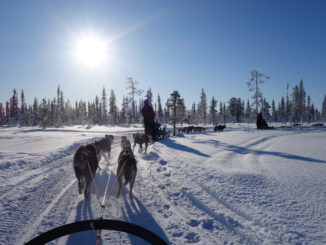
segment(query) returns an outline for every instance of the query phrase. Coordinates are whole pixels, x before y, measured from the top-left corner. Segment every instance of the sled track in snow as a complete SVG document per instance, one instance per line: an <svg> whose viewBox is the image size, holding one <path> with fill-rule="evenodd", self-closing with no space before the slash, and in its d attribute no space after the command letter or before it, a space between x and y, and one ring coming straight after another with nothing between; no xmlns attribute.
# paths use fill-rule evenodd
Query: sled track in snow
<svg viewBox="0 0 326 245"><path fill-rule="evenodd" d="M152 190L147 193L156 193L156 195L149 197L154 200L158 198L157 195L161 196L160 200L165 200L166 204L157 211L163 216L167 218L173 215L177 216L179 220L183 220L184 224L180 221L175 225L174 230L170 235L173 237L182 237L189 243L196 242L200 242L200 236L211 237L212 242L216 241L220 234L220 232L226 232L233 236L235 235L239 237L239 242L253 244L258 244L262 241L254 239L242 230L243 225L238 221L238 217L241 216L243 221L245 215L234 211L235 209L230 208L226 210L225 206L220 203L218 204L219 209L218 211L212 208L206 203L196 197L192 190L186 187L182 187L177 183L171 179L169 173L163 173L167 180L165 184L162 180L158 181L151 173L151 171L147 171L151 185ZM190 234L183 234L183 230L188 230L189 228L195 230ZM198 188L200 188L200 192L208 192L198 185L193 183ZM215 195L210 200L214 200L213 204L216 204L217 199ZM185 225L190 226L185 229L181 228ZM202 213L202 216L197 216L198 213ZM169 208L173 206L173 211ZM250 219L245 221L250 222ZM247 228L246 231L251 230Z"/></svg>
<svg viewBox="0 0 326 245"><path fill-rule="evenodd" d="M93 140L88 140L85 142L75 143L50 155L50 156L35 163L30 163L26 162L26 172L30 173L26 179L23 174L21 180L15 182L15 185L10 185L1 192L1 201L3 212L0 216L0 221L4 228L11 227L13 222L16 226L16 231L0 231L1 237L0 244L10 243L15 244L22 244L40 232L43 232L49 228L46 227L51 227L51 217L52 213L56 213L56 220L63 221L57 225L64 224L71 206L70 199L73 194L71 187L76 180L72 168L72 157L75 150L81 144L89 142ZM67 205L66 214L61 214L56 212L56 204L61 202L61 205ZM28 207L29 212L26 214L26 207ZM21 173L24 173L24 169L22 169Z"/></svg>

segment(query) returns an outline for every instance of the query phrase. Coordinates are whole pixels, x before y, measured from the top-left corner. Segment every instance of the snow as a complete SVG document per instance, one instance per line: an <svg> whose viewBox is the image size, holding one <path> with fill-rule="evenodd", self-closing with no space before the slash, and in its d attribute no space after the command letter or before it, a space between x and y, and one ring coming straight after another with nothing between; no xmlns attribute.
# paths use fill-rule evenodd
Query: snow
<svg viewBox="0 0 326 245"><path fill-rule="evenodd" d="M119 200L115 198L117 188L116 179L117 157L119 153L121 136L126 135L133 144L132 133L144 130L140 127L130 127L78 126L46 129L34 128L0 128L0 244L23 244L39 234L59 226L76 221L99 218L102 213L94 186L90 200L84 200L83 195L78 194L76 178L72 166L73 152L82 144L90 143L112 133L115 137L112 147L110 162L114 166L107 166L103 157L100 162L101 168L95 176L95 182L102 197L108 184L107 194L108 204L103 212L103 218L120 220L134 223L152 231L171 244L326 244L326 238L326 127L314 128L307 126L289 129L256 130L253 124L228 124L224 132L215 133L210 129L204 134L180 134L149 145L147 154L137 152L138 145L135 149L138 171L134 188L134 196L131 200L125 187ZM144 244L143 240L134 236L114 231L102 231L102 244ZM50 244L95 244L97 231L87 231L56 239Z"/></svg>

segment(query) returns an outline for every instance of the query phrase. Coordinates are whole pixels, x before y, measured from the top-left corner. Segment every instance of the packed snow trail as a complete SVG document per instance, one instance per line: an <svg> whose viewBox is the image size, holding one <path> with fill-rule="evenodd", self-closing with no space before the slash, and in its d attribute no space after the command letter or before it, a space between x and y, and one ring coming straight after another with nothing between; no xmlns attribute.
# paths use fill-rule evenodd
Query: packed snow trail
<svg viewBox="0 0 326 245"><path fill-rule="evenodd" d="M325 244L326 196L326 157L324 149L326 142L326 128L316 129L306 127L290 130L257 131L250 125L228 125L223 133L187 134L162 140L149 146L147 155L138 152L138 146L134 149L138 171L134 188L134 196L131 200L128 195L128 189L124 187L119 199L115 198L117 190L116 178L117 158L120 151L120 140L122 135L126 135L133 144L132 133L143 129L140 128L116 128L98 127L90 128L77 127L45 130L36 130L13 128L4 129L0 138L0 244L22 244L37 235L53 228L76 221L99 218L101 210L94 188L90 200L84 200L83 195L79 195L76 180L72 166L72 158L75 151L81 144L90 143L108 134L113 134L115 138L112 147L109 167L102 158L95 180L99 193L103 196L108 179L110 184L107 193L108 203L104 211L103 218L123 220L139 225L152 231L171 244ZM134 236L119 232L109 231L102 231L102 244L143 244L143 240ZM97 230L75 234L58 239L50 244L95 244Z"/></svg>

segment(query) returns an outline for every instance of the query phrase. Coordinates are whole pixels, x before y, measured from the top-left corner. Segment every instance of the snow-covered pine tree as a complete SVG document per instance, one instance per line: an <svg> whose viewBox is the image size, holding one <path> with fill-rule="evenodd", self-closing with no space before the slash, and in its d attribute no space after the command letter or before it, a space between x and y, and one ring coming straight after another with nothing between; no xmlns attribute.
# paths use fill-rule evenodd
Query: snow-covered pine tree
<svg viewBox="0 0 326 245"><path fill-rule="evenodd" d="M310 125L312 119L311 108L311 99L309 95L307 98L307 105L305 109L306 109L306 113L305 111L307 121Z"/></svg>
<svg viewBox="0 0 326 245"><path fill-rule="evenodd" d="M173 131L173 133L174 137L176 134L176 127L177 115L177 111L179 106L183 106L183 99L181 99L181 97L178 91L176 89L171 95L170 93L170 97L167 101L167 106L172 112Z"/></svg>
<svg viewBox="0 0 326 245"><path fill-rule="evenodd" d="M239 98L232 97L229 101L229 105L228 110L233 119L233 124L235 119L237 123L241 122L241 117L243 109L242 106L241 99Z"/></svg>
<svg viewBox="0 0 326 245"><path fill-rule="evenodd" d="M5 117L5 124L9 125L10 117L11 116L10 113L10 104L7 100L6 104Z"/></svg>
<svg viewBox="0 0 326 245"><path fill-rule="evenodd" d="M286 120L286 107L284 97L283 98L282 96L281 101L279 104L278 109L279 121L283 124Z"/></svg>
<svg viewBox="0 0 326 245"><path fill-rule="evenodd" d="M34 97L34 100L32 110L32 119L31 117L32 122L32 126L37 126L39 123L39 108L38 101L36 97Z"/></svg>
<svg viewBox="0 0 326 245"><path fill-rule="evenodd" d="M118 108L116 102L116 97L115 93L113 89L111 89L109 101L109 113L110 123L111 125L115 125L118 124Z"/></svg>
<svg viewBox="0 0 326 245"><path fill-rule="evenodd" d="M273 122L278 122L278 114L276 109L274 97L272 100L272 108L271 106L272 113L271 117Z"/></svg>
<svg viewBox="0 0 326 245"><path fill-rule="evenodd" d="M191 108L190 115L189 124L193 124L191 123L196 122L197 118L196 104L194 101Z"/></svg>
<svg viewBox="0 0 326 245"><path fill-rule="evenodd" d="M53 99L50 103L49 121L49 125L52 126L56 125L55 124L55 120L56 108L56 100L54 97Z"/></svg>
<svg viewBox="0 0 326 245"><path fill-rule="evenodd" d="M127 112L128 114L128 98L124 96L123 96L121 108L119 119L119 123L122 124L127 125L128 123Z"/></svg>
<svg viewBox="0 0 326 245"><path fill-rule="evenodd" d="M255 111L256 115L258 114L259 106L262 106L261 101L262 103L263 99L262 93L258 85L258 84L262 84L266 81L263 79L269 79L269 76L267 76L255 70L250 71L251 76L250 80L247 83L247 85L249 89L249 91L254 91L254 93L252 97L254 100L253 104L251 105L255 105L256 109Z"/></svg>
<svg viewBox="0 0 326 245"><path fill-rule="evenodd" d="M167 104L166 102L164 109L164 115L165 123L168 123L170 119L170 111L167 105Z"/></svg>
<svg viewBox="0 0 326 245"><path fill-rule="evenodd" d="M3 104L1 102L0 105L0 125L3 125L4 123L5 116Z"/></svg>
<svg viewBox="0 0 326 245"><path fill-rule="evenodd" d="M157 118L161 124L162 122L163 124L164 113L162 107L160 95L158 93L157 106L158 104L157 113Z"/></svg>
<svg viewBox="0 0 326 245"><path fill-rule="evenodd" d="M180 103L177 106L177 122L178 120L181 124L181 126L183 122L186 117L186 107L184 103L184 99L180 99Z"/></svg>
<svg viewBox="0 0 326 245"><path fill-rule="evenodd" d="M249 98L247 101L245 112L244 114L246 121L247 119L248 125L251 121L252 117L252 111L251 106L249 102Z"/></svg>
<svg viewBox="0 0 326 245"><path fill-rule="evenodd" d="M146 95L146 99L150 102L148 103L153 104L153 97L152 92L150 86L149 89L148 88Z"/></svg>
<svg viewBox="0 0 326 245"><path fill-rule="evenodd" d="M137 89L136 85L139 83L136 81L131 77L130 76L127 80L127 90L129 91L128 94L131 101L131 109L132 123L136 122L135 121L136 113L136 103L135 98L136 96L140 96L142 94L143 90L139 89Z"/></svg>
<svg viewBox="0 0 326 245"><path fill-rule="evenodd" d="M302 124L305 119L306 114L305 116L306 108L305 110L306 103L306 92L303 85L303 80L300 80L299 87L299 113L301 121Z"/></svg>
<svg viewBox="0 0 326 245"><path fill-rule="evenodd" d="M108 124L108 119L107 102L107 96L106 91L104 85L102 90L101 105L101 124L106 125Z"/></svg>
<svg viewBox="0 0 326 245"><path fill-rule="evenodd" d="M262 105L262 111L263 117L264 117L266 121L270 121L271 114L270 113L270 109L271 107L266 99L267 98L263 98Z"/></svg>
<svg viewBox="0 0 326 245"><path fill-rule="evenodd" d="M10 99L10 125L12 126L16 126L18 122L19 117L18 112L19 114L18 100L17 93L16 89L13 89L13 94L11 98Z"/></svg>
<svg viewBox="0 0 326 245"><path fill-rule="evenodd" d="M292 116L291 117L292 109L292 104L289 98L289 84L287 84L287 94L286 98L285 113L285 122L289 122L291 120Z"/></svg>
<svg viewBox="0 0 326 245"><path fill-rule="evenodd" d="M225 103L223 103L222 115L223 119L223 123L226 124L227 116L227 112Z"/></svg>
<svg viewBox="0 0 326 245"><path fill-rule="evenodd" d="M206 92L205 94L203 87L202 90L200 98L200 101L197 107L198 113L198 115L201 120L204 124L205 126L207 119L207 105Z"/></svg>
<svg viewBox="0 0 326 245"><path fill-rule="evenodd" d="M326 122L326 95L325 93L322 103L321 115L324 122Z"/></svg>
<svg viewBox="0 0 326 245"><path fill-rule="evenodd" d="M213 95L212 98L209 109L210 117L210 119L211 117L213 128L216 123L216 119L217 109L216 111L217 103L217 99L216 101Z"/></svg>
<svg viewBox="0 0 326 245"><path fill-rule="evenodd" d="M298 123L299 121L300 116L299 115L299 89L297 85L293 88L292 97L291 120L292 123Z"/></svg>
<svg viewBox="0 0 326 245"><path fill-rule="evenodd" d="M95 117L93 118L94 124L99 124L101 119L100 103L99 97L97 96L96 95L94 104L95 108L94 107L95 111L95 115L94 115Z"/></svg>
<svg viewBox="0 0 326 245"><path fill-rule="evenodd" d="M292 117L292 121L297 123L299 122L303 123L305 115L305 103L306 93L304 89L302 80L301 79L299 86L297 85L294 87L292 95L292 113L293 113Z"/></svg>
<svg viewBox="0 0 326 245"><path fill-rule="evenodd" d="M87 111L86 102L85 102L81 100L79 102L79 107L78 107L80 118L80 123L83 125L87 124Z"/></svg>
<svg viewBox="0 0 326 245"><path fill-rule="evenodd" d="M47 102L45 98L43 98L39 106L39 113L40 125L44 130L48 126L49 120L49 111Z"/></svg>
<svg viewBox="0 0 326 245"><path fill-rule="evenodd" d="M22 128L22 126L27 126L26 119L27 106L25 100L24 90L22 90L21 93L21 104L19 112L19 124Z"/></svg>

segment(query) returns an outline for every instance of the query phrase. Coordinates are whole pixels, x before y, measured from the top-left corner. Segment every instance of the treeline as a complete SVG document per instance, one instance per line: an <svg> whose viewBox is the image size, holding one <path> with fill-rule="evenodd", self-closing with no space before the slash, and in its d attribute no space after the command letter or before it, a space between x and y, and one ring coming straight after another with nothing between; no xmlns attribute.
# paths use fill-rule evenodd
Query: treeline
<svg viewBox="0 0 326 245"><path fill-rule="evenodd" d="M59 127L65 125L128 125L142 122L141 109L143 103L143 99L142 95L144 91L137 88L137 82L132 78L128 78L126 88L127 92L127 96L123 97L121 105L118 107L115 92L111 89L108 97L107 92L103 87L101 96L96 96L92 102L80 100L73 103L68 99L64 99L64 94L59 85L56 93L56 97L49 99L43 98L40 101L35 97L32 105L27 105L25 101L25 95L23 89L19 96L16 89L13 89L13 93L9 101L0 104L0 125L17 126L40 126L44 128L49 127ZM302 79L299 84L294 87L292 93L276 103L274 99L269 103L266 99L262 97L251 104L249 100L245 101L240 98L231 97L228 102L217 101L213 96L209 101L203 88L200 95L199 104L193 103L191 108L186 108L184 101L178 91L174 91L163 105L159 94L154 100L150 87L146 92L145 97L152 103L156 113L156 119L162 123L199 124L212 124L234 122L255 122L257 111L262 112L265 119L270 122L292 123L296 123L320 121L326 121L326 94L324 97L321 110L320 112L312 102L310 96L307 96L303 86Z"/></svg>

